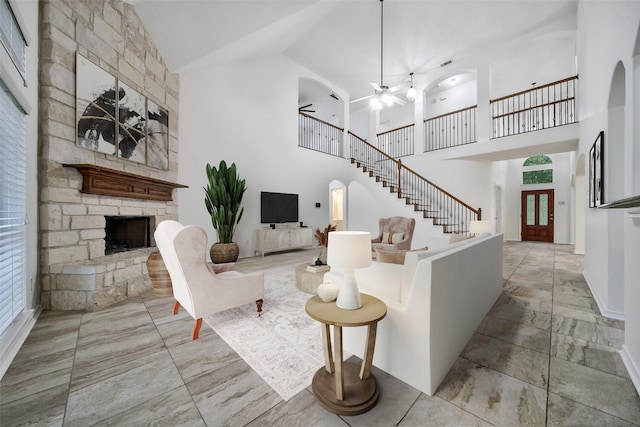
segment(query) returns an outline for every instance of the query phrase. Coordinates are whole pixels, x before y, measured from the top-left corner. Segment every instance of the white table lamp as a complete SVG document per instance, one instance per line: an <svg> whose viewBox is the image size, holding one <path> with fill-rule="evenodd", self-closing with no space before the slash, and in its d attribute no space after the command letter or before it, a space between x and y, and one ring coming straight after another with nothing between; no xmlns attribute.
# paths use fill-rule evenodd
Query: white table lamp
<svg viewBox="0 0 640 427"><path fill-rule="evenodd" d="M362 306L361 300L354 273L354 269L366 267L371 265L371 234L368 232L354 231L336 231L328 233L328 245L327 264L334 268L344 268L344 277L340 287L336 303L337 307L348 310L358 309Z"/></svg>
<svg viewBox="0 0 640 427"><path fill-rule="evenodd" d="M492 226L491 221L471 221L470 224L469 229L469 233L473 234L490 233L492 232Z"/></svg>

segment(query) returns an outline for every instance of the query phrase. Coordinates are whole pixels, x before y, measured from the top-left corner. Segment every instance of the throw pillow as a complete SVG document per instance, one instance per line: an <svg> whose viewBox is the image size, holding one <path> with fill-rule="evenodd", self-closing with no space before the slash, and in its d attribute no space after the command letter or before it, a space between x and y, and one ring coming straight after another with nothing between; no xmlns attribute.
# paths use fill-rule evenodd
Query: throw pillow
<svg viewBox="0 0 640 427"><path fill-rule="evenodd" d="M388 232L383 232L382 239L381 243L389 244L393 244L401 242L404 238L404 233Z"/></svg>
<svg viewBox="0 0 640 427"><path fill-rule="evenodd" d="M454 233L452 233L450 237L449 242L450 244L462 241L474 237L473 235L465 235Z"/></svg>
<svg viewBox="0 0 640 427"><path fill-rule="evenodd" d="M383 262L397 264L404 264L406 251L380 248L376 248L377 256L377 262Z"/></svg>

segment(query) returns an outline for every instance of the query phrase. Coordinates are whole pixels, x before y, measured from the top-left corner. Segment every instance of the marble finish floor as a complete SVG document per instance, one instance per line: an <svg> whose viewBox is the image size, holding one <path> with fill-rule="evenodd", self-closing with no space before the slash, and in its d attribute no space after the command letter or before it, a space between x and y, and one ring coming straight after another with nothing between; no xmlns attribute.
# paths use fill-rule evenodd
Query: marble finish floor
<svg viewBox="0 0 640 427"><path fill-rule="evenodd" d="M247 425L320 426L569 425L627 426L640 424L640 401L618 353L624 339L624 323L602 317L581 274L583 257L573 254L573 246L522 242L504 242L504 292L478 328L435 395L431 397L374 368L382 392L377 406L365 414L350 417L333 415L315 403L309 386L286 403L204 323L198 341L189 340L193 320L182 312L177 316L171 316L172 298L155 297L152 291L96 313L44 312L0 383L0 426L28 425L65 426L177 426L242 426ZM237 270L247 272L282 265L308 261L317 251L298 251L239 260Z"/></svg>

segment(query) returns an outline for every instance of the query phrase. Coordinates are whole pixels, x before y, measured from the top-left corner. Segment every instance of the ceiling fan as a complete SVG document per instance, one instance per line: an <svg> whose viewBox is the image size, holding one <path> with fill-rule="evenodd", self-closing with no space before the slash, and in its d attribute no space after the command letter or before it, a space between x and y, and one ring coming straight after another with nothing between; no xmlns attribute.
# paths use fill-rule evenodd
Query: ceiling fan
<svg viewBox="0 0 640 427"><path fill-rule="evenodd" d="M374 90L374 94L359 98L350 102L353 103L359 102L367 99L371 99L370 104L373 109L382 109L385 105L390 106L394 104L405 105L406 101L392 94L412 82L406 81L391 87L384 84L383 79L384 38L383 25L384 19L383 0L380 0L381 14L381 28L380 33L381 37L380 64L380 84L373 82L370 83Z"/></svg>
<svg viewBox="0 0 640 427"><path fill-rule="evenodd" d="M310 107L314 104L310 103L303 106L298 107L299 112L315 113L317 111L308 109Z"/></svg>

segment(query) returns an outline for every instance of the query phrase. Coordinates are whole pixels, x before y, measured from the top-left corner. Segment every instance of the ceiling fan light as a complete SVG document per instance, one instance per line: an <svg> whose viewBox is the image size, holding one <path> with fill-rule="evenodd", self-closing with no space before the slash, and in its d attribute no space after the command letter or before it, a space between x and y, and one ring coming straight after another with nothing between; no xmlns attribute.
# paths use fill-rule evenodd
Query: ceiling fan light
<svg viewBox="0 0 640 427"><path fill-rule="evenodd" d="M406 96L406 98L410 101L414 101L416 96L416 91L414 87L412 85L408 90Z"/></svg>

